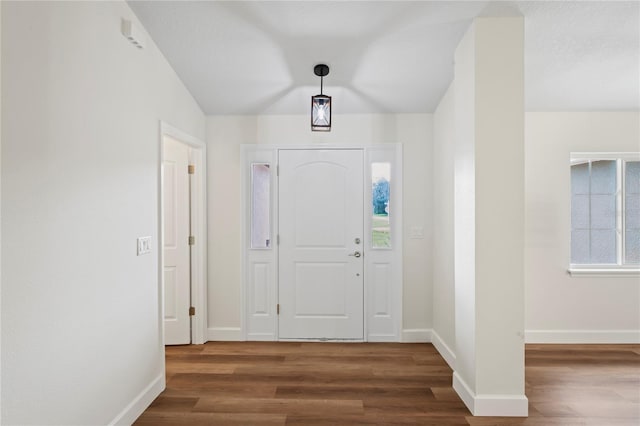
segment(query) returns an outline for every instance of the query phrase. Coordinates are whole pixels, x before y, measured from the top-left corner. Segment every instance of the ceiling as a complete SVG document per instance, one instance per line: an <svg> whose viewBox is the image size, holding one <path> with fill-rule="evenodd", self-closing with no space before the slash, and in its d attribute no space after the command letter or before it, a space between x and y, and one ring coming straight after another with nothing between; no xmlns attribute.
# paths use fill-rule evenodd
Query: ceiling
<svg viewBox="0 0 640 426"><path fill-rule="evenodd" d="M475 1L306 1L129 1L130 6L206 114L295 114L308 112L311 96L319 93L320 79L313 74L314 65L325 62L332 69L324 81L324 93L334 97L334 113L415 112L433 112L453 78L454 50L475 16L525 16L525 79L526 109L531 111L584 110L640 110L640 2L582 1L497 2Z"/></svg>

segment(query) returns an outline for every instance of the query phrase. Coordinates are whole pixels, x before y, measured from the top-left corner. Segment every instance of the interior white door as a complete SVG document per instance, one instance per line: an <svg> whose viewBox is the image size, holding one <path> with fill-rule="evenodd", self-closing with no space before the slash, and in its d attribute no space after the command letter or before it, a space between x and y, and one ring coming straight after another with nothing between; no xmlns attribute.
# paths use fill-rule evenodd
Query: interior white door
<svg viewBox="0 0 640 426"><path fill-rule="evenodd" d="M164 314L165 344L169 345L184 344L189 344L191 340L189 308L190 304L190 248L189 244L190 222L190 199L188 166L189 162L189 147L182 143L165 135L164 140L162 176L164 231Z"/></svg>
<svg viewBox="0 0 640 426"><path fill-rule="evenodd" d="M363 150L279 150L279 304L279 339L363 339Z"/></svg>

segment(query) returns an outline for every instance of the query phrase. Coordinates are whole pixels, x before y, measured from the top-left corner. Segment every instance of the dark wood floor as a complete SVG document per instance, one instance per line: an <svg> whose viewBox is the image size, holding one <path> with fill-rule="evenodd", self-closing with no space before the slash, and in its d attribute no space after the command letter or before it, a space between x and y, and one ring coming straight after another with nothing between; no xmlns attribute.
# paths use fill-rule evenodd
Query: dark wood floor
<svg viewBox="0 0 640 426"><path fill-rule="evenodd" d="M479 426L501 425L594 425L640 425L640 345L528 345L526 351L526 393L529 399L530 418L502 418L472 417L451 386L452 372L431 344L381 344L212 342L205 345L167 347L167 388L137 421L136 425L471 425Z"/></svg>

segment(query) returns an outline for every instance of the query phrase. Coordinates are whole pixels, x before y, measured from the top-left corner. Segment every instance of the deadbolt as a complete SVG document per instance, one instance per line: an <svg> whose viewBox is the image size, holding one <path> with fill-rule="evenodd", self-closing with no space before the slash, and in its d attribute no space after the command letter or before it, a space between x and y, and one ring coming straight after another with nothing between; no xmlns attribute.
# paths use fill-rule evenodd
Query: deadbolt
<svg viewBox="0 0 640 426"><path fill-rule="evenodd" d="M354 244L360 244L361 240L360 238L355 238L354 242L356 243Z"/></svg>

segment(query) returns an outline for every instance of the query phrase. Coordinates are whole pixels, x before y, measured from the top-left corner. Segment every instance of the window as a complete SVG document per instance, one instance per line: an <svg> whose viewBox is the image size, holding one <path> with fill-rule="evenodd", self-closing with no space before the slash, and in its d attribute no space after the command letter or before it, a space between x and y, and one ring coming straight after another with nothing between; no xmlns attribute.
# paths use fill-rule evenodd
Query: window
<svg viewBox="0 0 640 426"><path fill-rule="evenodd" d="M383 163L371 163L372 190L372 248L391 248L390 205L390 190L391 164L387 162Z"/></svg>
<svg viewBox="0 0 640 426"><path fill-rule="evenodd" d="M640 265L640 154L615 154L573 153L571 159L571 269L619 269L630 268L637 270Z"/></svg>
<svg viewBox="0 0 640 426"><path fill-rule="evenodd" d="M271 178L270 165L266 163L255 163L251 165L251 249L267 249L271 247L271 240L270 199L271 195L270 186Z"/></svg>

